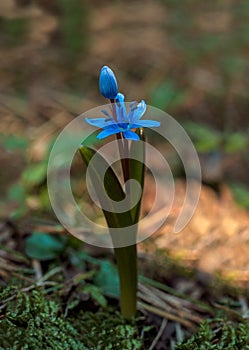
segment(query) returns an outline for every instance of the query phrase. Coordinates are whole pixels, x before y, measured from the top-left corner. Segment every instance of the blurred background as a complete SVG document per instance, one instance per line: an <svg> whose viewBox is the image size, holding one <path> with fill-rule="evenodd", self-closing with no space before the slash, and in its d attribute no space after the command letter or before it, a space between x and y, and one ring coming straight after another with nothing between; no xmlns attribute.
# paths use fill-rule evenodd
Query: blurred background
<svg viewBox="0 0 249 350"><path fill-rule="evenodd" d="M109 65L115 72L118 78L120 91L124 92L128 101L145 99L147 103L166 111L184 126L195 144L201 159L204 183L214 186L225 183L237 204L247 210L249 206L249 119L248 115L249 105L248 93L249 73L248 59L249 55L249 3L241 0L223 0L216 2L185 0L180 2L173 0L120 1L54 0L0 0L0 152L1 170L0 181L1 193L0 210L2 218L20 219L34 213L38 217L43 217L44 213L52 215L46 187L46 170L49 151L56 137L65 125L82 112L106 102L99 92L98 87L99 70L104 65Z"/></svg>

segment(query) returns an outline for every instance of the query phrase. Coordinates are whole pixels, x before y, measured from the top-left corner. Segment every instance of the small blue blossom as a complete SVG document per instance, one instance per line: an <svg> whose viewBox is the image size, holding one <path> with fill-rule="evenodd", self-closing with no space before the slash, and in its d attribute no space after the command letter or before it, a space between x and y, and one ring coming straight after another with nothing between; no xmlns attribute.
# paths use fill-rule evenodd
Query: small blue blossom
<svg viewBox="0 0 249 350"><path fill-rule="evenodd" d="M115 100L116 114L116 119L105 110L101 111L105 116L105 118L85 119L87 123L96 127L103 129L97 136L98 139L102 139L115 134L122 133L123 137L127 139L136 141L140 140L139 136L131 129L134 129L144 127L156 127L160 126L160 122L151 120L141 120L141 118L144 114L146 110L146 104L143 100L139 103L135 102L130 103L130 109L128 113L127 112L124 100L124 94L118 93Z"/></svg>
<svg viewBox="0 0 249 350"><path fill-rule="evenodd" d="M103 66L100 73L99 84L99 88L102 95L106 98L111 99L115 99L118 92L118 86L116 78L114 72L107 66Z"/></svg>

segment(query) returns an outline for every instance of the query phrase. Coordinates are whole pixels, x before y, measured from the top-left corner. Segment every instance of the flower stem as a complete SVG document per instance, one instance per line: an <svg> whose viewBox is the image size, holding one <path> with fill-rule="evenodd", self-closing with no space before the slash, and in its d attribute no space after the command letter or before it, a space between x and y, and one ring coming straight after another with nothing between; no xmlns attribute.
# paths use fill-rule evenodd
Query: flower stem
<svg viewBox="0 0 249 350"><path fill-rule="evenodd" d="M132 245L118 248L115 248L115 255L117 263L120 282L120 301L121 313L125 319L129 319L135 317L136 313L137 293L138 273L137 268L137 244ZM123 151L124 161L122 164L125 187L126 196L130 196L130 189L128 181L130 178L130 169L129 150L129 146L128 141L124 137L123 142ZM136 232L132 233L136 236ZM134 241L136 241L136 237L134 237ZM134 224L132 221L130 225Z"/></svg>
<svg viewBox="0 0 249 350"><path fill-rule="evenodd" d="M117 263L120 285L120 303L121 313L124 318L129 319L136 316L137 292L138 275L137 268L137 245L133 243L133 245L116 248L114 248L115 255ZM122 137L120 132L117 136L119 150L121 161L122 168L125 187L126 196L130 196L130 190L128 182L130 178L130 168L129 149L129 145L128 140ZM113 118L117 120L115 105L115 100L111 100L113 114ZM134 224L131 219L130 225ZM136 232L132 233L136 236ZM134 237L134 241L136 241L136 237Z"/></svg>
<svg viewBox="0 0 249 350"><path fill-rule="evenodd" d="M137 248L136 244L134 245L117 248L114 249L118 268L118 272L120 281L120 303L121 313L124 318L129 319L135 317L136 313L137 293L137 284L138 280L137 273Z"/></svg>

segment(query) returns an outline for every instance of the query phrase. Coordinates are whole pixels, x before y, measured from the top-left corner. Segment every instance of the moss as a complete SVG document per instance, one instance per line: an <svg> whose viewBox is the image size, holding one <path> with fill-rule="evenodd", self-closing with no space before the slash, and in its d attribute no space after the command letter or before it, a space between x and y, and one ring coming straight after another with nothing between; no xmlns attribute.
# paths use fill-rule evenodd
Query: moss
<svg viewBox="0 0 249 350"><path fill-rule="evenodd" d="M14 350L25 349L33 350L48 349L64 350L71 349L93 349L97 350L108 349L142 349L142 341L138 336L138 330L135 324L128 324L120 317L119 313L110 311L100 311L96 313L86 312L82 310L78 312L76 317L64 317L63 310L63 303L59 297L53 298L54 300L42 290L37 289L29 292L18 291L13 287L3 289L0 295L0 300L3 306L3 301L15 294L15 298L8 302L3 314L0 318L0 349Z"/></svg>
<svg viewBox="0 0 249 350"><path fill-rule="evenodd" d="M176 350L205 350L209 349L216 350L244 350L249 349L249 324L240 322L241 323L233 323L230 321L222 319L212 320L206 321L201 324L199 329L197 333L177 346L176 345Z"/></svg>

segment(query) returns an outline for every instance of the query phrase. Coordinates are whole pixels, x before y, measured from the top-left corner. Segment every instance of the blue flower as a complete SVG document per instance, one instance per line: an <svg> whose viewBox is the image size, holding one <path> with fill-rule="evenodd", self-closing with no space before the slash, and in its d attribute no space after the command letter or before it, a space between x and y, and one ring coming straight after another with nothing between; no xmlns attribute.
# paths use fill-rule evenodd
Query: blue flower
<svg viewBox="0 0 249 350"><path fill-rule="evenodd" d="M141 120L141 118L144 114L146 110L146 104L143 100L139 103L135 102L130 103L130 109L128 113L127 112L124 100L124 94L118 93L115 100L116 102L115 104L116 118L112 117L105 109L101 112L106 116L105 118L85 119L87 123L96 127L103 129L97 136L98 139L102 139L115 134L122 133L123 137L127 139L136 141L140 140L139 136L131 129L134 129L144 127L156 127L160 126L160 122L151 120Z"/></svg>
<svg viewBox="0 0 249 350"><path fill-rule="evenodd" d="M102 95L106 98L111 99L115 99L116 96L118 92L118 86L116 78L112 70L107 66L103 66L100 73L99 84L99 88Z"/></svg>

